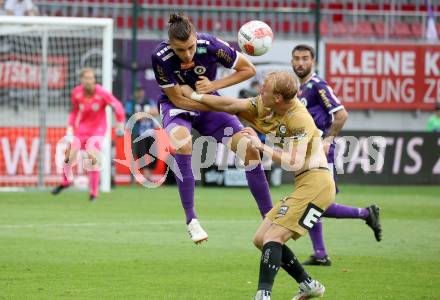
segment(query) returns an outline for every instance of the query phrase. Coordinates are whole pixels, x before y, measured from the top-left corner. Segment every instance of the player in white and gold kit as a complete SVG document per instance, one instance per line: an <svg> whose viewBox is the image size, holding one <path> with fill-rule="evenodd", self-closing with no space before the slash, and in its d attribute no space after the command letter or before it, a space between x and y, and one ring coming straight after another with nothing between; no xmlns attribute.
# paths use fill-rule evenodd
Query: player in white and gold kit
<svg viewBox="0 0 440 300"><path fill-rule="evenodd" d="M192 99L200 101L216 111L222 111L237 115L259 131L268 135L266 141L271 139L282 148L275 148L260 142L255 133L250 127L243 130L248 140L247 144L259 150L281 164L285 168L294 171L295 177L295 187L294 191L282 199L267 215L258 229L254 239L255 245L262 250L258 290L254 299L261 300L270 299L273 283L280 266L299 283L299 294L292 299L306 299L322 296L325 289L323 285L309 276L294 254L285 244L290 238L297 239L311 229L328 206L335 200L335 185L328 166L322 143L321 134L307 110L296 98L297 88L296 82L292 75L287 72L273 72L266 77L260 95L254 98L240 99L204 94L200 95L186 87L184 92ZM241 141L232 138L231 148L236 149Z"/></svg>

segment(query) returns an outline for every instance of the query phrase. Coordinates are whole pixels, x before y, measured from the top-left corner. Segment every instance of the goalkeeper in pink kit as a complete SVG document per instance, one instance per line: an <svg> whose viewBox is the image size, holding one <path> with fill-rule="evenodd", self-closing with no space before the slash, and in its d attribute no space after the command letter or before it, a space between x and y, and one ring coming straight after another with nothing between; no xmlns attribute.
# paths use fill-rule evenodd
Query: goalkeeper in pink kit
<svg viewBox="0 0 440 300"><path fill-rule="evenodd" d="M94 201L98 195L99 179L99 162L101 145L107 129L106 115L105 110L106 106L110 105L114 110L117 122L117 133L122 135L125 119L125 113L122 105L112 94L107 91L100 85L96 83L96 78L93 69L86 68L81 71L80 79L82 84L73 88L71 97L72 105L72 110L69 115L67 133L68 147L65 154L63 170L63 179L60 185L53 189L52 194L57 195L64 189L70 186L72 179L72 164L76 157L79 150L87 150L88 158L85 164L89 177L90 200Z"/></svg>

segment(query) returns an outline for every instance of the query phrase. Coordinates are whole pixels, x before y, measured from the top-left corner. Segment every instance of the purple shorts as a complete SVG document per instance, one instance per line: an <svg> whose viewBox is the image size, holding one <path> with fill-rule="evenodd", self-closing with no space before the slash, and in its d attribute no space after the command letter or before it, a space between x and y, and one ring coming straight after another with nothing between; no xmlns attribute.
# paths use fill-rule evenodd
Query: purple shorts
<svg viewBox="0 0 440 300"><path fill-rule="evenodd" d="M229 137L243 129L243 126L235 115L222 112L193 111L189 111L178 108L170 102L162 102L160 105L160 112L163 126L168 133L173 128L177 126L184 126L191 132L192 128L196 129L202 136L211 136L218 142L222 142L223 137Z"/></svg>

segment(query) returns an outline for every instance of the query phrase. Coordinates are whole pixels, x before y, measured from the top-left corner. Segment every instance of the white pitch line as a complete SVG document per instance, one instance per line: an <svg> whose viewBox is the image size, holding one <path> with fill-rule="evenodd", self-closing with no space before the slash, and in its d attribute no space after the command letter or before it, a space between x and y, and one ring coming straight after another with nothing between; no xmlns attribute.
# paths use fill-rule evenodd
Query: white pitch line
<svg viewBox="0 0 440 300"><path fill-rule="evenodd" d="M184 222L178 221L151 221L153 222L125 223L79 223L67 224L69 223L61 224L6 224L0 225L0 229L12 229L35 228L40 228L63 227L88 227L111 226L136 226L159 225L184 225ZM207 223L210 224L234 224L238 223L245 224L253 224L259 222L256 220L218 220L212 221L206 220L208 221L203 221L203 224Z"/></svg>

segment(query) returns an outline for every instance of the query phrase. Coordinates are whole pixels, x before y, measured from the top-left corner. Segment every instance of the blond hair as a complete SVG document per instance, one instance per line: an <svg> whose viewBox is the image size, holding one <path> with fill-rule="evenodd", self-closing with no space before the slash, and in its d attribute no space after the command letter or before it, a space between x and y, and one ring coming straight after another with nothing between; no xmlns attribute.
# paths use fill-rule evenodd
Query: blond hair
<svg viewBox="0 0 440 300"><path fill-rule="evenodd" d="M284 101L288 102L294 98L296 94L298 89L296 81L294 77L289 72L285 71L278 71L269 73L266 77L266 82L270 82L272 89L273 95L280 95Z"/></svg>
<svg viewBox="0 0 440 300"><path fill-rule="evenodd" d="M86 74L84 73L90 72L96 77L94 69L89 67L86 67L82 69L80 73L80 78L81 78Z"/></svg>

